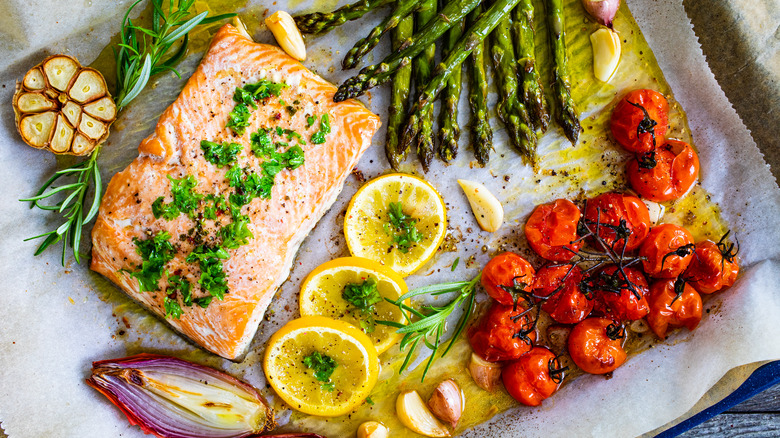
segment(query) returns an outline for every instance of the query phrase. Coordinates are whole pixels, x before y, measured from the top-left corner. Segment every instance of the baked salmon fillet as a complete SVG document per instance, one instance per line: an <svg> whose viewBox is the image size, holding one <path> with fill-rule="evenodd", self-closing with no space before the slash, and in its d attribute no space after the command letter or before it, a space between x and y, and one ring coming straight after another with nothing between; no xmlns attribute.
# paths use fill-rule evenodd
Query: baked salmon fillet
<svg viewBox="0 0 780 438"><path fill-rule="evenodd" d="M211 352L234 361L244 355L276 291L287 278L300 244L336 199L344 183L380 125L379 118L356 101L332 102L336 88L276 47L253 42L246 34L227 24L216 33L206 55L173 104L161 115L154 132L139 145L139 156L109 182L92 233L92 269L109 278L137 302L169 323L174 329Z"/></svg>

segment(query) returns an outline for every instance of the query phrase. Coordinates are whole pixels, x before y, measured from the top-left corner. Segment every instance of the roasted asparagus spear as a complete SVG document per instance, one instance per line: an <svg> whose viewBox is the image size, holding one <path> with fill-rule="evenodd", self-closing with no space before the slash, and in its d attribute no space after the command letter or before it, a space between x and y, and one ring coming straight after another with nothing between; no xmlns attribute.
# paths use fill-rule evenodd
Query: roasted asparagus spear
<svg viewBox="0 0 780 438"><path fill-rule="evenodd" d="M562 0L546 0L549 25L549 32L554 61L553 66L554 94L560 108L557 114L557 118L571 144L576 144L581 128L578 116L571 93L571 85L568 67L564 30L564 22L562 4Z"/></svg>
<svg viewBox="0 0 780 438"><path fill-rule="evenodd" d="M377 45L383 35L395 28L403 19L422 6L417 0L400 0L391 14L382 21L379 25L372 29L368 36L360 40L349 50L342 63L343 70L350 69L355 67L363 57Z"/></svg>
<svg viewBox="0 0 780 438"><path fill-rule="evenodd" d="M415 37L401 50L393 53L377 64L363 68L359 74L350 78L341 85L334 97L334 101L339 102L362 95L366 91L389 80L397 69L409 63L415 57L441 37L447 30L466 16L482 0L450 0L437 16L422 29L415 33Z"/></svg>
<svg viewBox="0 0 780 438"><path fill-rule="evenodd" d="M440 112L440 139L438 152L439 156L443 161L448 162L456 157L458 150L458 143L460 136L460 127L458 123L458 105L460 98L462 87L462 69L459 68L454 70L448 79L447 85L442 94L442 104ZM463 33L465 24L465 19L448 30L446 41L446 46L443 56L445 56L453 50Z"/></svg>
<svg viewBox="0 0 780 438"><path fill-rule="evenodd" d="M473 146L475 157L480 165L484 166L488 162L490 152L493 148L492 143L492 129L489 123L489 114L487 104L488 93L487 60L485 56L485 41L480 41L474 48L469 58L468 65L470 73L469 102L472 114L472 118L470 123L472 135L471 142ZM468 15L469 26L474 25L482 12L481 4Z"/></svg>
<svg viewBox="0 0 780 438"><path fill-rule="evenodd" d="M302 33L314 34L325 33L346 22L360 18L367 13L386 5L394 2L394 0L360 0L354 3L346 5L332 12L317 12L294 17L297 26Z"/></svg>
<svg viewBox="0 0 780 438"><path fill-rule="evenodd" d="M530 118L524 104L520 101L516 59L511 37L511 21L506 17L496 28L490 36L490 48L497 79L499 84L498 91L499 97L498 114L506 126L510 139L527 163L534 165L535 161L537 137L531 126Z"/></svg>
<svg viewBox="0 0 780 438"><path fill-rule="evenodd" d="M402 144L411 144L419 132L419 121L421 112L427 107L431 107L439 94L447 84L447 80L453 71L460 68L463 62L478 44L482 42L499 23L507 17L519 0L497 0L469 29L458 42L455 47L437 66L431 79L425 86L411 110L410 115L403 132Z"/></svg>
<svg viewBox="0 0 780 438"><path fill-rule="evenodd" d="M522 81L522 99L528 111L535 128L543 133L547 130L550 118L548 105L546 101L540 76L536 61L535 48L534 9L532 0L521 0L519 4L513 11L514 20L513 25L518 62L518 68L521 73Z"/></svg>
<svg viewBox="0 0 780 438"><path fill-rule="evenodd" d="M427 172L434 155L433 124L433 107L430 107L421 113L419 123L419 133L417 139L417 154L424 170ZM430 79L435 61L436 47L434 42L425 48L414 60L413 68L415 73L415 81L418 93ZM420 2L420 8L416 14L416 29L422 29L436 17L438 2L437 0L424 0Z"/></svg>
<svg viewBox="0 0 780 438"><path fill-rule="evenodd" d="M405 117L411 84L412 69L410 64L399 69L395 73L392 81L391 102L389 109L386 142L386 154L389 162L394 169L398 170L399 164L404 161L409 152L409 148L402 148L400 143L399 134ZM392 33L393 41L392 47L393 51L399 50L402 44L412 36L414 28L413 17L409 16L402 20Z"/></svg>

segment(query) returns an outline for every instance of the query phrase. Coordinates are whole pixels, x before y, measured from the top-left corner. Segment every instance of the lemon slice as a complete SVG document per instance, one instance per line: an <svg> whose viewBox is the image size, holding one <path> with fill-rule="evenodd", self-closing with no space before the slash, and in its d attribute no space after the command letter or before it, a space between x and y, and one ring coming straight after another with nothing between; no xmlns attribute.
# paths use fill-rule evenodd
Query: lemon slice
<svg viewBox="0 0 780 438"><path fill-rule="evenodd" d="M395 272L371 260L357 257L343 257L324 263L311 272L302 284L299 299L301 316L321 315L347 322L357 327L366 333L379 354L384 352L401 339L401 335L396 333L396 328L376 323L381 320L402 323L406 322L399 308L383 299L396 300L408 291L405 281ZM372 305L373 311L367 314L343 297L345 289L348 285L361 285L374 283L378 301Z"/></svg>
<svg viewBox="0 0 780 438"><path fill-rule="evenodd" d="M292 408L307 414L322 416L337 416L345 414L364 401L376 383L379 370L377 353L367 336L349 323L321 316L307 316L289 322L272 336L267 347L264 360L264 369L267 380L279 396ZM335 362L332 373L326 381L318 380L315 376L316 368L310 368L305 362L305 358L312 357L317 353Z"/></svg>
<svg viewBox="0 0 780 438"><path fill-rule="evenodd" d="M433 186L422 179L406 174L395 173L382 176L367 183L357 192L350 202L345 216L344 227L347 246L353 256L368 258L392 269L404 277L412 274L433 257L445 236L447 225L445 204L441 197ZM404 214L414 219L414 226L421 236L418 242L409 242L408 250L404 252L394 241L395 236L401 237L408 233L398 231L392 224L390 218L391 203L400 203Z"/></svg>

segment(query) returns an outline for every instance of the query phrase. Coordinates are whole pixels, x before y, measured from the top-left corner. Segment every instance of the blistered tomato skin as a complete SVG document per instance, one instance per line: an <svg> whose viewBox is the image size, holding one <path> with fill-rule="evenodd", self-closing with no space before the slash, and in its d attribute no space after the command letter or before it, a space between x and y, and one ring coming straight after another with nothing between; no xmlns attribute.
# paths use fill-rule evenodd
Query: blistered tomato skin
<svg viewBox="0 0 780 438"><path fill-rule="evenodd" d="M611 131L616 141L624 148L630 152L641 154L651 152L663 143L668 127L668 115L669 107L668 102L663 95L653 90L645 89L631 91L625 95L615 107L612 114L610 124Z"/></svg>
<svg viewBox="0 0 780 438"><path fill-rule="evenodd" d="M556 363L554 354L545 347L535 347L515 361L505 366L502 370L502 378L505 388L514 399L527 406L538 406L555 392L560 385L550 374L551 366Z"/></svg>
<svg viewBox="0 0 780 438"><path fill-rule="evenodd" d="M655 151L655 165L651 168L647 168L640 164L640 158L634 158L627 164L627 174L630 185L640 196L655 202L664 202L680 198L688 192L698 178L699 172L699 160L697 154L689 144L681 141L667 140L662 146Z"/></svg>
<svg viewBox="0 0 780 438"><path fill-rule="evenodd" d="M609 192L588 200L585 210L585 220L591 231L595 233L598 227L598 235L604 240L606 244L619 253L621 253L625 243L625 250L630 251L639 247L650 230L650 220L648 208L640 199L634 196ZM617 231L629 233L627 239L619 235ZM600 244L593 242L594 247L601 250ZM621 221L625 221L625 227L621 227Z"/></svg>
<svg viewBox="0 0 780 438"><path fill-rule="evenodd" d="M614 265L608 265L586 281L590 288L594 289L594 312L621 322L638 320L647 315L649 311L646 295L649 290L647 280L640 270L629 267L623 267L622 272Z"/></svg>
<svg viewBox="0 0 780 438"><path fill-rule="evenodd" d="M593 302L582 293L580 286L583 276L582 269L575 265L551 265L540 268L537 272L535 279L534 295L548 297L541 308L550 315L552 319L561 324L574 324L584 319L593 310Z"/></svg>
<svg viewBox="0 0 780 438"><path fill-rule="evenodd" d="M515 301L515 297L506 288L511 288L515 286L523 286L529 290L533 284L534 280L535 271L529 262L519 255L509 252L505 252L493 258L487 263L482 272L481 282L489 296L490 296L503 305L513 305Z"/></svg>
<svg viewBox="0 0 780 438"><path fill-rule="evenodd" d="M564 199L558 199L551 203L538 205L532 213L525 225L525 234L530 247L543 258L552 261L568 261L576 254L583 245L582 241L578 240L577 227L581 214L579 208L571 201Z"/></svg>
<svg viewBox="0 0 780 438"><path fill-rule="evenodd" d="M533 321L526 315L518 316L526 309L519 305L515 311L514 306L507 306L494 302L478 324L469 330L469 341L475 353L485 360L491 362L511 360L517 359L529 351L536 340L536 333L533 327ZM526 340L521 334L529 330Z"/></svg>
<svg viewBox="0 0 780 438"><path fill-rule="evenodd" d="M648 324L653 332L661 339L665 339L669 330L674 328L685 327L692 331L697 327L702 317L702 300L699 294L687 283L680 283L682 290L680 294L675 290L675 279L659 280L651 285L648 299L650 311L647 317Z"/></svg>
<svg viewBox="0 0 780 438"><path fill-rule="evenodd" d="M626 353L623 347L623 337L619 334L614 322L607 318L587 318L576 325L569 336L568 343L568 351L575 364L584 371L591 374L604 374L615 370L626 361ZM610 333L615 338L610 337Z"/></svg>
<svg viewBox="0 0 780 438"><path fill-rule="evenodd" d="M693 258L693 236L689 231L682 227L672 224L661 224L653 228L643 242L639 251L639 256L646 258L642 262L644 271L648 276L656 278L676 278L684 272Z"/></svg>
<svg viewBox="0 0 780 438"><path fill-rule="evenodd" d="M739 267L735 259L731 257L724 256L721 250L715 242L707 240L695 244L695 253L684 275L686 279L699 293L706 294L710 294L716 292L733 285L737 278L739 271Z"/></svg>

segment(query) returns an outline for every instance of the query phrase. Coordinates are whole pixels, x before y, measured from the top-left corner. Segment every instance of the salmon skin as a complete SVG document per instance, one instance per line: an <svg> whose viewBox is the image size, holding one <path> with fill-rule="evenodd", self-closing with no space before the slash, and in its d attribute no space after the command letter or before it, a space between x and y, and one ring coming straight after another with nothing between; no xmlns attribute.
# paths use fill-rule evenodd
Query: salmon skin
<svg viewBox="0 0 780 438"><path fill-rule="evenodd" d="M108 184L92 234L93 246L91 268L114 282L128 295L189 339L215 354L234 361L244 355L275 292L287 278L299 245L336 199L344 183L380 125L379 118L356 101L332 102L336 88L276 47L256 43L228 23L215 34L207 53L175 102L160 117L154 133L140 143L138 156L128 167L114 176ZM224 206L216 209L216 220L204 219L202 205L208 195L228 198L239 190L230 186L228 172L235 166L260 172L268 158L252 152L252 135L262 128L271 133L277 143L300 146L306 162L298 168L288 167L275 174L269 197L256 197L239 210L250 221L246 226L252 237L236 248L226 248L228 258L211 259L221 263L228 290L222 299L210 296L203 283L203 267L194 259L186 260L199 247L217 248L220 244L220 229L231 222L231 215ZM234 98L235 89L264 80L284 84L278 94L256 102L256 109L250 107L249 127L240 135L226 125L237 104ZM145 260L139 252L139 244L167 232L172 249L155 287L144 291L137 275ZM191 214L155 218L152 205L160 196L165 206L173 203L172 182L191 176L196 183L192 191L201 201ZM201 141L238 143L241 147L232 165L219 165L206 157ZM183 290L176 290L176 280L191 284L191 300L211 299L207 306L183 304ZM313 140L322 127L321 122L325 114L330 126L324 142ZM166 301L178 304L182 311L179 319L166 312Z"/></svg>

